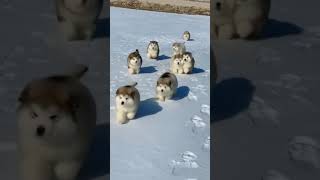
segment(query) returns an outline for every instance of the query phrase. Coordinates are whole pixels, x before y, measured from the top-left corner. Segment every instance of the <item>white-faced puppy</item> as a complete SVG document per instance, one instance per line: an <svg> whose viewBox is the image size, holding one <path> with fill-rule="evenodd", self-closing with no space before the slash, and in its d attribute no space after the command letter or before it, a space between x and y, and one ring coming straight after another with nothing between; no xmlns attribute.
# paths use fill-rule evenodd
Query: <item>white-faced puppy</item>
<svg viewBox="0 0 320 180"><path fill-rule="evenodd" d="M157 59L159 55L160 51L159 45L157 41L150 41L149 45L148 43L147 52L147 57L150 59Z"/></svg>
<svg viewBox="0 0 320 180"><path fill-rule="evenodd" d="M183 54L186 50L185 44L184 43L180 43L176 42L172 44L172 48L173 56L179 54Z"/></svg>
<svg viewBox="0 0 320 180"><path fill-rule="evenodd" d="M71 75L58 75L32 81L28 83L21 93L19 99L20 104L17 110L18 126L18 148L19 152L20 180L76 180L77 176L91 144L96 122L96 107L94 99L88 88L83 85L79 80L82 75L88 70L84 67Z"/></svg>
<svg viewBox="0 0 320 180"><path fill-rule="evenodd" d="M231 39L237 37L244 39L250 38L254 38L258 37L261 33L265 24L266 24L270 10L271 0L213 0L213 6L214 6L212 18L213 26L213 35L215 39Z"/></svg>
<svg viewBox="0 0 320 180"><path fill-rule="evenodd" d="M191 52L185 52L182 57L183 63L183 72L186 74L188 74L192 73L193 67L194 69L195 61L193 57Z"/></svg>
<svg viewBox="0 0 320 180"><path fill-rule="evenodd" d="M139 53L138 49L136 49L136 51L129 54L127 60L128 69L129 73L134 74L138 74L140 71L142 64L142 58Z"/></svg>
<svg viewBox="0 0 320 180"><path fill-rule="evenodd" d="M176 76L173 74L169 72L165 72L167 73L162 74L157 81L156 92L157 97L160 101L164 101L172 98L175 94L178 86L178 82Z"/></svg>
<svg viewBox="0 0 320 180"><path fill-rule="evenodd" d="M140 96L139 91L134 87L138 84L136 83L132 84L134 85L129 85L118 88L116 92L116 114L117 122L121 124L127 123L130 120L134 118L138 110L139 105L140 101Z"/></svg>
<svg viewBox="0 0 320 180"><path fill-rule="evenodd" d="M254 38L258 37L261 33L265 24L267 22L271 4L271 0L236 0L235 7L233 18L234 24L236 28L236 32L239 37L245 39L250 38Z"/></svg>
<svg viewBox="0 0 320 180"><path fill-rule="evenodd" d="M65 35L68 40L83 40L92 38L96 30L96 21L102 9L103 4L103 0L55 0L56 4L56 13L58 22L62 29Z"/></svg>
<svg viewBox="0 0 320 180"><path fill-rule="evenodd" d="M183 38L185 41L189 41L191 37L190 32L189 31L185 31L183 34Z"/></svg>
<svg viewBox="0 0 320 180"><path fill-rule="evenodd" d="M235 4L235 0L213 0L212 3L213 8L211 22L212 23L213 37L215 39L231 39L235 36L236 30L235 32L235 27L233 23L233 13Z"/></svg>
<svg viewBox="0 0 320 180"><path fill-rule="evenodd" d="M183 64L184 66L183 59L183 55L181 54L176 54L178 55L174 55L171 59L171 72L175 74L182 74L184 73Z"/></svg>

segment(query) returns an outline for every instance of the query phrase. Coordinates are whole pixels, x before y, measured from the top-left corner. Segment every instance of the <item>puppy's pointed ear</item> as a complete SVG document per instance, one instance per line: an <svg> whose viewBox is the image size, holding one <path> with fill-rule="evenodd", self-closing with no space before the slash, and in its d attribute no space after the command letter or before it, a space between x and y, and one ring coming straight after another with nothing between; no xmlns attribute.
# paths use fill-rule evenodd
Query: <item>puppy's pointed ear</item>
<svg viewBox="0 0 320 180"><path fill-rule="evenodd" d="M20 94L18 98L18 101L22 103L26 102L29 98L30 87L28 86L24 88Z"/></svg>
<svg viewBox="0 0 320 180"><path fill-rule="evenodd" d="M118 96L120 92L120 89L117 89L116 94L116 96Z"/></svg>
<svg viewBox="0 0 320 180"><path fill-rule="evenodd" d="M137 49L136 50L136 51L139 55L139 50Z"/></svg>

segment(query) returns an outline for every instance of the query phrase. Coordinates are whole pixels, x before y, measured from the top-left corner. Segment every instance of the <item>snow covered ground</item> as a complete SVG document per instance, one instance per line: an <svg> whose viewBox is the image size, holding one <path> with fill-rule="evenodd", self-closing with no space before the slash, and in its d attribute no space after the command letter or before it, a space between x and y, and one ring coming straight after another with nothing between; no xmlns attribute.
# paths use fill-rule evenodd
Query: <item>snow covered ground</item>
<svg viewBox="0 0 320 180"><path fill-rule="evenodd" d="M320 107L320 78L319 64L320 54L320 22L314 17L319 17L319 1L311 0L306 3L302 3L298 0L283 0L281 1L272 1L270 21L266 28L263 39L252 41L235 40L231 41L218 41L214 42L215 51L219 65L219 72L220 78L213 93L214 97L212 104L215 115L215 120L212 125L214 150L213 157L214 176L215 180L259 179L268 172L278 171L293 180L316 180L320 179L319 167L312 168L312 164L296 163L289 158L289 142L296 136L309 136L319 143L320 139L319 127ZM312 159L320 163L320 152L319 145L311 145L306 138L297 138L302 140L307 144L299 143L295 150L308 161Z"/></svg>
<svg viewBox="0 0 320 180"><path fill-rule="evenodd" d="M156 180L197 179L202 180L209 179L210 171L210 161L209 142L210 128L209 111L210 103L209 99L210 93L210 62L209 51L210 45L209 16L194 16L115 8L111 8L110 49L111 60L110 71L110 136L111 180L133 179L148 180L152 179ZM177 95L174 100L159 103L153 99L155 95L155 86L158 77L169 69L169 62L171 54L171 44L176 41L182 41L182 33L186 30L190 31L193 40L186 42L187 50L193 53L196 63L195 73L191 75L178 75L179 85ZM136 118L125 125L120 125L115 122L115 93L117 88L134 81L138 82L137 88L140 92L141 104ZM135 75L129 75L127 69L127 55L138 48L143 59L141 74ZM150 40L158 40L160 47L160 60L156 61L147 59L145 51Z"/></svg>

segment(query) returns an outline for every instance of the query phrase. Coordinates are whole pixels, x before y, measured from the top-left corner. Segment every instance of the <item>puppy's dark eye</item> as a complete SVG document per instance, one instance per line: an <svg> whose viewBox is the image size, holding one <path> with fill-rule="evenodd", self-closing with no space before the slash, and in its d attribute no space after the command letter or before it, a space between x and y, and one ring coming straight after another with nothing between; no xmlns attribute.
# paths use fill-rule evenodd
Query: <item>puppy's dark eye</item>
<svg viewBox="0 0 320 180"><path fill-rule="evenodd" d="M37 118L38 116L38 114L34 112L32 112L31 115L32 118Z"/></svg>
<svg viewBox="0 0 320 180"><path fill-rule="evenodd" d="M52 115L48 117L52 120L55 120L59 117L56 115Z"/></svg>
<svg viewBox="0 0 320 180"><path fill-rule="evenodd" d="M122 97L119 98L122 99Z"/></svg>
<svg viewBox="0 0 320 180"><path fill-rule="evenodd" d="M125 99L128 100L128 98Z"/></svg>

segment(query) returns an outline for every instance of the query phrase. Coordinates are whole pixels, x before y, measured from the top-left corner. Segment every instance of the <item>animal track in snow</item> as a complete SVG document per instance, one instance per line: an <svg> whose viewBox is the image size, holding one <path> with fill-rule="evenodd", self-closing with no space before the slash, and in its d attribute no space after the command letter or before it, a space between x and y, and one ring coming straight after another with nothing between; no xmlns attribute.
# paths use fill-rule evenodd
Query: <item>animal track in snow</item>
<svg viewBox="0 0 320 180"><path fill-rule="evenodd" d="M263 180L289 180L291 179L282 173L275 170L270 170L260 179Z"/></svg>
<svg viewBox="0 0 320 180"><path fill-rule="evenodd" d="M210 115L210 106L205 104L202 104L201 106L201 110L199 110L203 113L208 115L209 117Z"/></svg>
<svg viewBox="0 0 320 180"><path fill-rule="evenodd" d="M256 62L259 63L270 63L280 61L281 59L278 55L277 51L274 50L269 48L261 48L258 53L257 57L256 58Z"/></svg>
<svg viewBox="0 0 320 180"><path fill-rule="evenodd" d="M310 165L315 168L320 168L320 159L319 155L320 151L320 146L318 142L314 139L310 137L306 136L296 136L291 139L290 140L288 144L288 151L290 159L298 163L302 163L308 165Z"/></svg>
<svg viewBox="0 0 320 180"><path fill-rule="evenodd" d="M170 167L172 168L171 171L172 174L175 174L177 168L181 169L179 168L190 169L194 169L199 168L199 164L196 162L197 158L198 158L196 154L190 151L186 151L182 153L181 152L181 156L179 160L172 160L169 164Z"/></svg>
<svg viewBox="0 0 320 180"><path fill-rule="evenodd" d="M205 140L205 141L202 146L203 149L206 150L210 150L210 143L211 139L209 135Z"/></svg>
<svg viewBox="0 0 320 180"><path fill-rule="evenodd" d="M190 100L197 101L198 99L198 98L194 93L190 91L188 95L188 99Z"/></svg>
<svg viewBox="0 0 320 180"><path fill-rule="evenodd" d="M202 118L196 115L195 115L191 118L192 128L192 132L195 133L196 133L198 129L202 129L206 127L206 123L204 122Z"/></svg>

